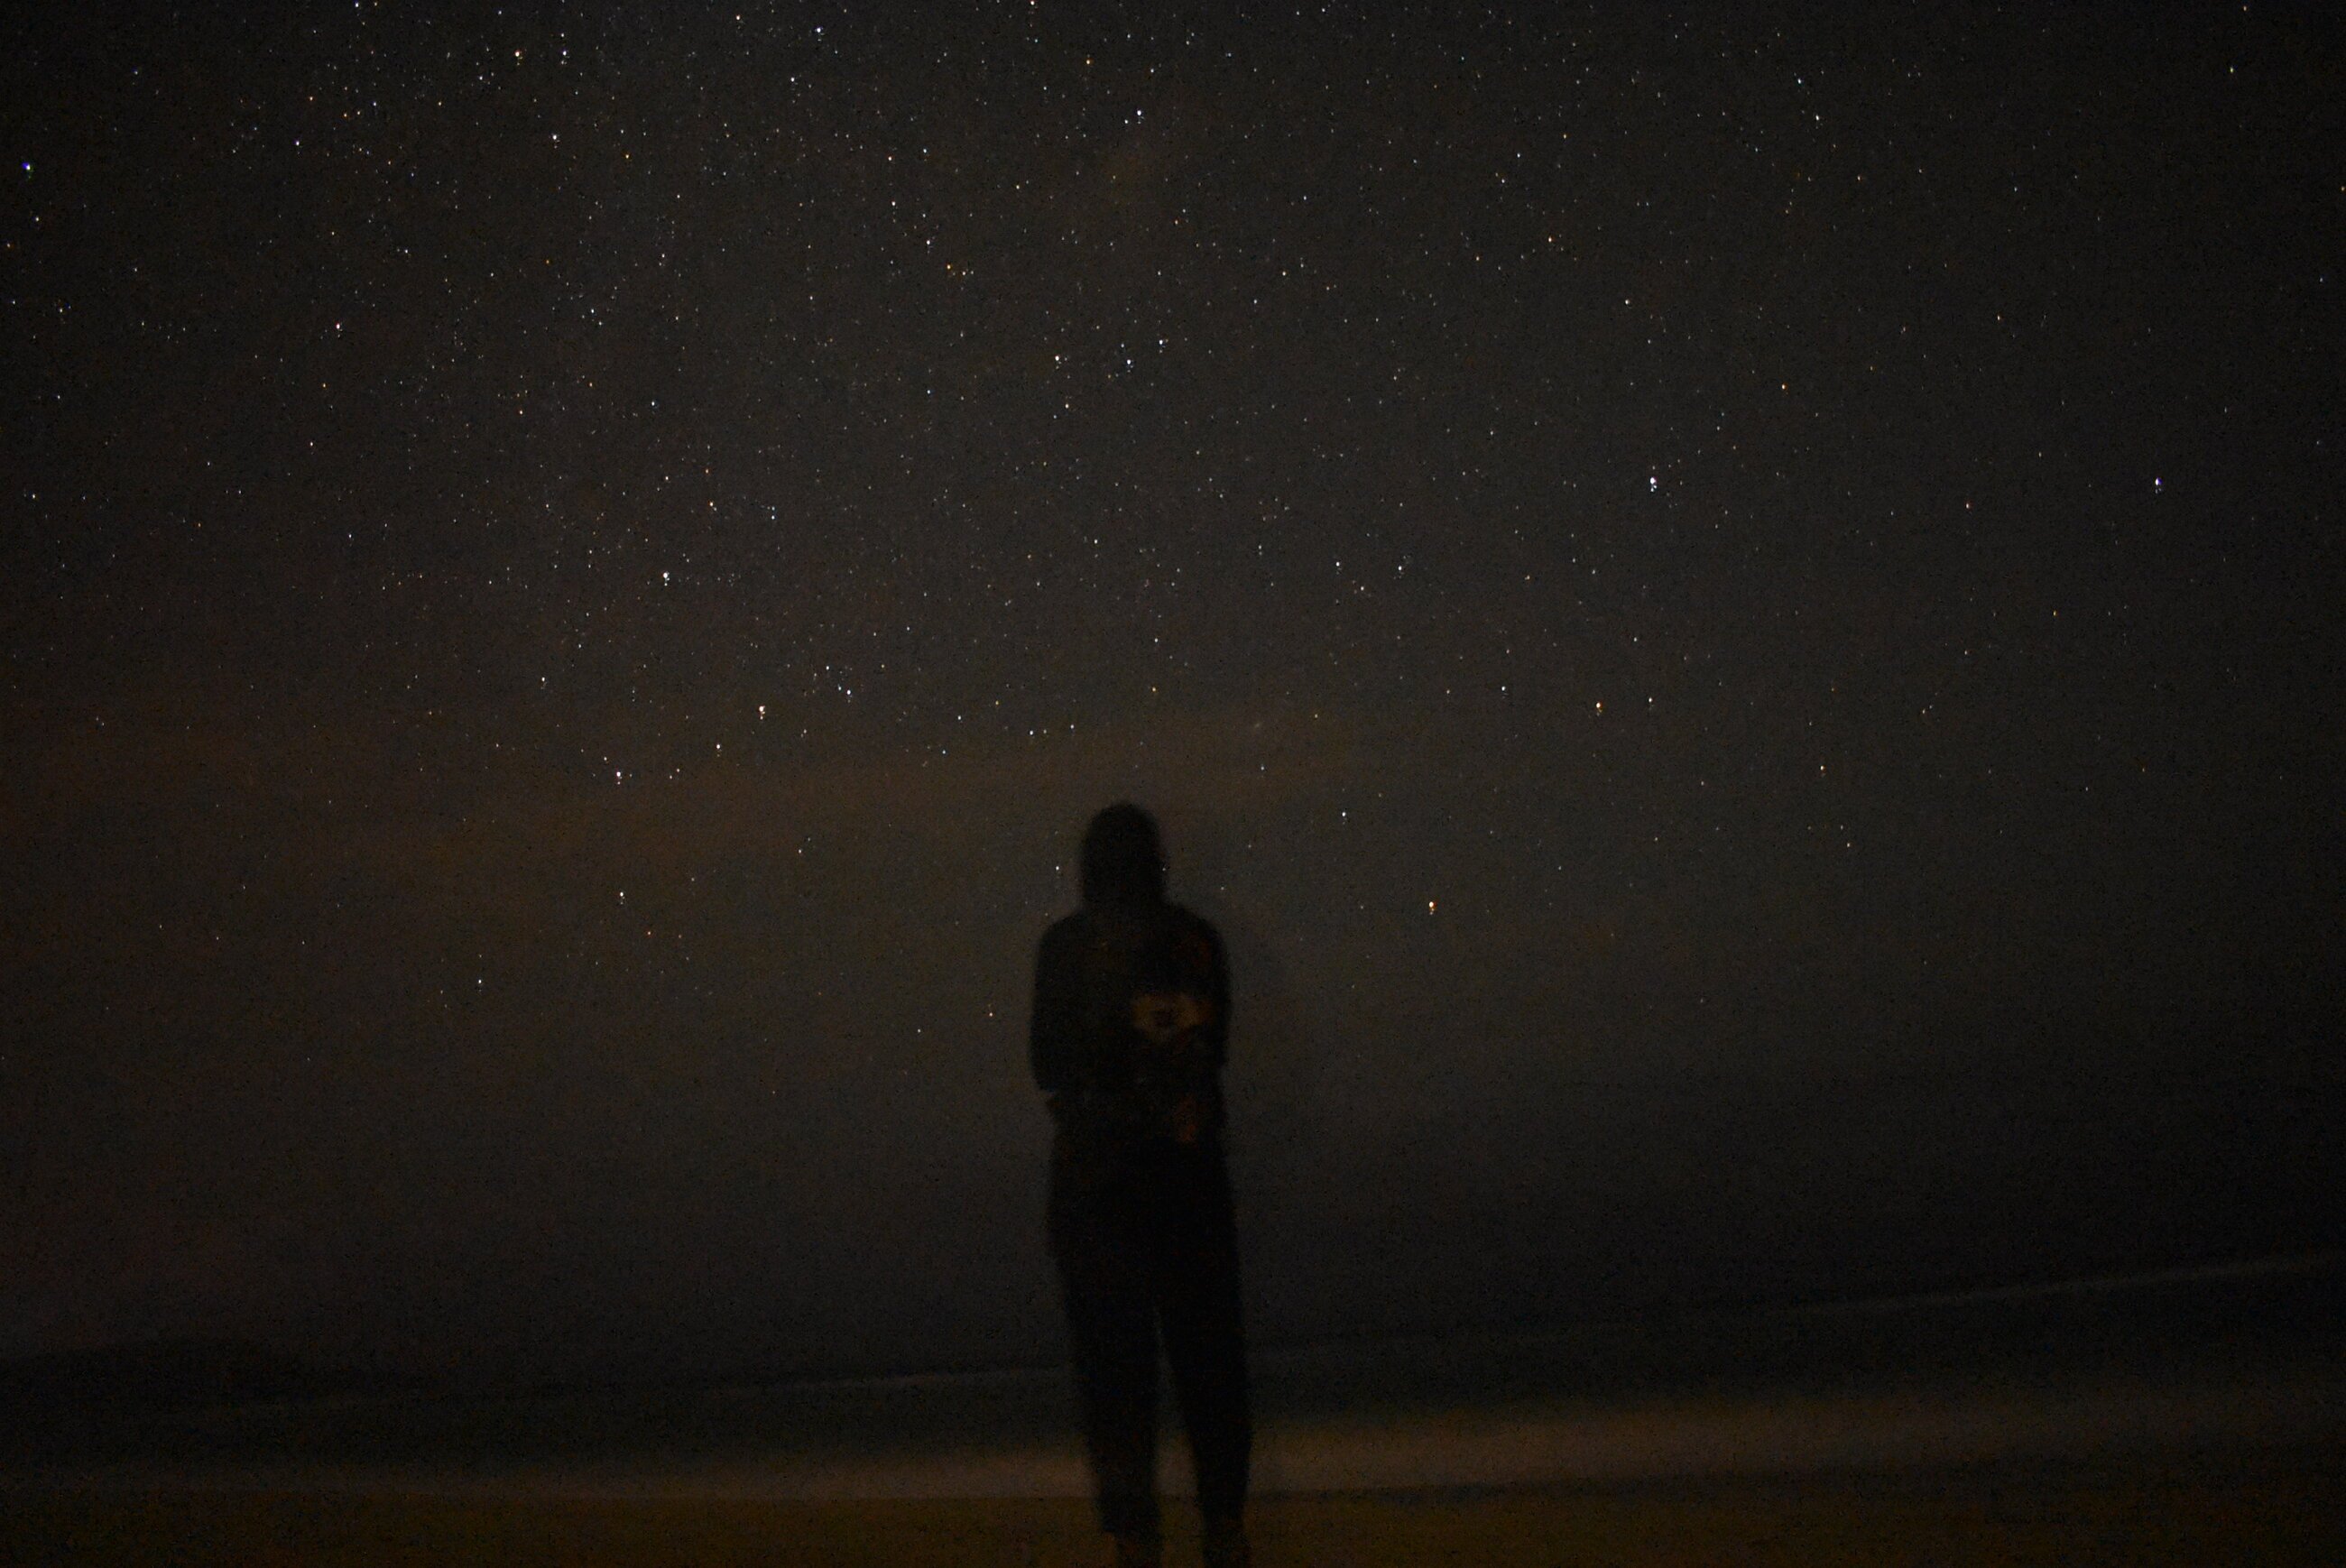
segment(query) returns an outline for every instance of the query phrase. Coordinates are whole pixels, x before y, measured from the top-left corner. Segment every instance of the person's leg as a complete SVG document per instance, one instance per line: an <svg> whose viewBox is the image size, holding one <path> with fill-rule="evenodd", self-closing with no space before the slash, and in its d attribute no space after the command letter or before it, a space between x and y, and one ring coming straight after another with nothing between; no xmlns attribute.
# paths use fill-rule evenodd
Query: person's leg
<svg viewBox="0 0 2346 1568"><path fill-rule="evenodd" d="M1132 1561L1147 1563L1161 1531L1156 1483L1156 1392L1158 1342L1146 1252L1126 1227L1078 1202L1054 1201L1052 1247L1060 1272L1085 1436L1101 1528L1118 1539L1120 1554L1137 1551Z"/></svg>
<svg viewBox="0 0 2346 1568"><path fill-rule="evenodd" d="M1156 1282L1167 1353L1193 1457L1209 1566L1246 1563L1241 1522L1250 1481L1251 1428L1234 1226L1227 1175L1218 1163L1196 1175L1190 1203L1158 1253Z"/></svg>

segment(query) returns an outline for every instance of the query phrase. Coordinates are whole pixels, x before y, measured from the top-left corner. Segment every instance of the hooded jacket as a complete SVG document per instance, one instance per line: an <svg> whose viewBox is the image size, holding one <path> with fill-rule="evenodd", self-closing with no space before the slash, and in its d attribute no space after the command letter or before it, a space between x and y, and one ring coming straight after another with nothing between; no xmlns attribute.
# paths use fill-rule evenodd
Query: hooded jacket
<svg viewBox="0 0 2346 1568"><path fill-rule="evenodd" d="M1209 922L1165 898L1162 861L1153 822L1137 807L1112 807L1096 818L1084 843L1084 906L1046 931L1038 952L1030 1036L1030 1067L1063 1130L1086 1143L1127 1146L1217 1143L1223 1119L1219 1076L1228 1052L1229 981L1221 942Z"/></svg>

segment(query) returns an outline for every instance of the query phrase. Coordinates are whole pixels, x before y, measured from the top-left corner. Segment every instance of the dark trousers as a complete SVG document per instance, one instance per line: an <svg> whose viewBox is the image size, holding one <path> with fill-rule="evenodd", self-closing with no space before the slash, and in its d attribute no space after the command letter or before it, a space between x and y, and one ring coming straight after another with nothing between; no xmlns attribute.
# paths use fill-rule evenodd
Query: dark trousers
<svg viewBox="0 0 2346 1568"><path fill-rule="evenodd" d="M1226 1164L1212 1145L1158 1146L1116 1157L1086 1153L1064 1133L1055 1146L1049 1215L1050 1241L1061 1278L1087 1450L1102 1528L1113 1534L1151 1536L1160 1532L1156 1475L1158 1353L1160 1335L1191 1448L1201 1513L1208 1521L1234 1522L1240 1517L1248 1488L1251 1440L1232 1201Z"/></svg>

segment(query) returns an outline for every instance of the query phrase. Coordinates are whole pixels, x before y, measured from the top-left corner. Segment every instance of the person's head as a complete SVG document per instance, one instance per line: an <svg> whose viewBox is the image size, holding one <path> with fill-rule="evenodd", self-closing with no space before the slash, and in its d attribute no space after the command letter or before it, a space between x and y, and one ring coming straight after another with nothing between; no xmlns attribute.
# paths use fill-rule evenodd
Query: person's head
<svg viewBox="0 0 2346 1568"><path fill-rule="evenodd" d="M1164 857L1157 824L1146 810L1127 801L1106 807L1092 819L1083 839L1081 859L1082 899L1086 905L1162 902L1166 898Z"/></svg>

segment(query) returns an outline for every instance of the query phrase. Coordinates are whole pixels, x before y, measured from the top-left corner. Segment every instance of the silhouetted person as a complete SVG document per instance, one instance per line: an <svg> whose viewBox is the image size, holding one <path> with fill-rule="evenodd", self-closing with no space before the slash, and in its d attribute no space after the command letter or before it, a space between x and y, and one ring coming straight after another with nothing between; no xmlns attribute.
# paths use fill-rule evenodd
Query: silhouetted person
<svg viewBox="0 0 2346 1568"><path fill-rule="evenodd" d="M1083 909L1051 926L1039 945L1030 1038L1030 1063L1055 1119L1047 1229L1061 1278L1100 1524L1116 1541L1118 1564L1155 1565L1160 1560L1160 1514L1155 1485L1158 1349L1160 1332L1193 1454L1209 1568L1237 1568L1250 1561L1242 1524L1251 1444L1231 1190L1223 1149L1220 1074L1228 1044L1229 983L1221 941L1209 922L1166 900L1162 847L1154 820L1136 805L1115 804L1093 818L1082 844Z"/></svg>

